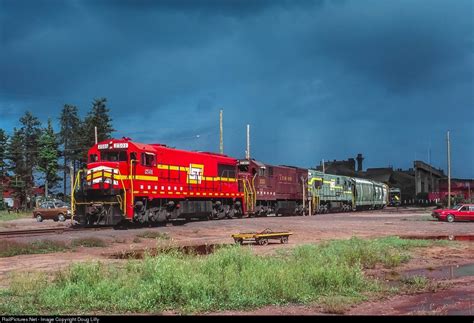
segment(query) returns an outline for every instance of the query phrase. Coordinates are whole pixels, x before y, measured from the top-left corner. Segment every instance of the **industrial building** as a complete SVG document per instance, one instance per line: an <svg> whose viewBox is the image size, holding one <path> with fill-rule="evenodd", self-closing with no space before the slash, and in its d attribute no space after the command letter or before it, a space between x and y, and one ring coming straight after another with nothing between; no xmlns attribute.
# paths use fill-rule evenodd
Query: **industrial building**
<svg viewBox="0 0 474 323"><path fill-rule="evenodd" d="M443 180L447 182L447 178L443 171L432 166L422 161L417 160L413 162L413 168L409 168L408 170L396 169L392 167L370 168L363 170L363 155L359 153L356 158L349 158L346 160L337 160L322 162L316 168L317 170L332 174L359 177L381 182L385 183L393 188L399 188L401 191L401 199L407 203L417 199L427 200L436 195L428 195L432 192L439 192L444 187L440 184Z"/></svg>

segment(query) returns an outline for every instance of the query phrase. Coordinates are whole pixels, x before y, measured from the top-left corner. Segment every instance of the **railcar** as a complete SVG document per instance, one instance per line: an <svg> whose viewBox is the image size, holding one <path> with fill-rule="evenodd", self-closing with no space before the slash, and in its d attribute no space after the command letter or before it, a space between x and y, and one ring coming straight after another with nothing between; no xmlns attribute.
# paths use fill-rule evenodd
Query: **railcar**
<svg viewBox="0 0 474 323"><path fill-rule="evenodd" d="M307 169L289 166L278 166L266 164L253 159L242 159L238 161L238 177L240 178L241 188L246 198L246 205L248 214L256 216L279 215L301 215L303 211L303 183L305 183L308 171Z"/></svg>
<svg viewBox="0 0 474 323"><path fill-rule="evenodd" d="M354 178L354 183L355 187L354 191L354 197L355 205L356 209L380 209L384 208L387 204L388 200L388 186L382 183L364 179Z"/></svg>
<svg viewBox="0 0 474 323"><path fill-rule="evenodd" d="M239 189L237 174L237 160L226 155L204 152L197 152L174 149L161 144L146 144L134 142L128 138L108 140L98 143L89 150L87 169L79 172L74 185L73 204L75 219L82 224L95 225L99 224L114 225L124 220L141 223L152 222L162 222L193 218L220 219L225 218L240 217L245 213L244 195Z"/></svg>
<svg viewBox="0 0 474 323"><path fill-rule="evenodd" d="M329 174L320 172L309 168L308 173L308 194L311 200L312 206L312 213L324 213L342 211L342 212L369 209L380 209L385 207L388 202L388 187L386 184L369 180L359 178Z"/></svg>
<svg viewBox="0 0 474 323"><path fill-rule="evenodd" d="M308 172L308 192L313 204L312 207L312 213L327 213L330 211L339 211L346 212L354 209L353 186L353 179L349 177L324 173L311 169Z"/></svg>

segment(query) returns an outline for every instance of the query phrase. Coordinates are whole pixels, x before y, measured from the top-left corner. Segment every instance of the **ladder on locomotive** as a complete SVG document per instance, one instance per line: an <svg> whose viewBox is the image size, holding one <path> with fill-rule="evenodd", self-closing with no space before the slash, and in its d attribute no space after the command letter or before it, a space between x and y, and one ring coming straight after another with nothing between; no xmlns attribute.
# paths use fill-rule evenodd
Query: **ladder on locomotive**
<svg viewBox="0 0 474 323"><path fill-rule="evenodd" d="M256 205L256 192L254 182L255 177L253 177L251 182L248 178L249 177L245 177L240 179L241 180L244 192L244 199L246 207L248 213L254 212Z"/></svg>

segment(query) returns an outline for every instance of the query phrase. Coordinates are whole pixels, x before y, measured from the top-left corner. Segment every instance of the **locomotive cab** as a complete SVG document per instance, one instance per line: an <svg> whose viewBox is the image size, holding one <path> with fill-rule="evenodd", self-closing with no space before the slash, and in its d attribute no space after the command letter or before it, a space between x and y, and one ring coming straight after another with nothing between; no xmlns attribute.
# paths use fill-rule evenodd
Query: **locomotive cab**
<svg viewBox="0 0 474 323"><path fill-rule="evenodd" d="M74 188L75 192L75 198L74 202L77 215L75 218L79 223L87 225L97 224L114 225L120 222L125 214L129 213L126 201L127 200L128 178L133 169L139 153L129 143L125 138L121 140L110 140L101 142L91 148L88 153L88 159L87 168L79 171Z"/></svg>

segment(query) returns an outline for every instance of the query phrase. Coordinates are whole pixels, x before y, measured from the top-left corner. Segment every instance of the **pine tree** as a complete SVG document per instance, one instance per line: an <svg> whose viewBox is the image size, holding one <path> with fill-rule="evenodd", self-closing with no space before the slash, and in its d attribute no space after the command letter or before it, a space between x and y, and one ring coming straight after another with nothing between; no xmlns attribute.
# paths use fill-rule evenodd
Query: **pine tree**
<svg viewBox="0 0 474 323"><path fill-rule="evenodd" d="M102 98L98 99L95 99L92 107L84 121L82 129L83 138L82 143L83 149L82 154L82 158L85 162L87 158L87 152L95 143L95 136L94 127L97 127L97 132L98 142L100 142L110 138L113 131L115 131L112 126L112 120L109 114L110 110L106 106L106 98Z"/></svg>
<svg viewBox="0 0 474 323"><path fill-rule="evenodd" d="M8 140L8 136L4 130L0 128L0 179L4 176L4 172L6 167L7 151Z"/></svg>
<svg viewBox="0 0 474 323"><path fill-rule="evenodd" d="M7 158L9 161L7 171L13 173L13 176L11 184L12 187L15 191L14 196L20 200L20 203L23 207L26 200L27 193L26 192L25 182L24 178L28 177L28 173L25 161L24 142L24 136L22 131L16 128L14 128L13 134L7 147Z"/></svg>
<svg viewBox="0 0 474 323"><path fill-rule="evenodd" d="M23 136L24 142L23 141L24 151L26 172L24 180L25 181L27 196L31 196L31 192L34 185L34 170L38 164L38 141L41 134L41 123L38 118L34 116L28 111L27 111L24 116L20 118L20 123L22 124L21 131Z"/></svg>
<svg viewBox="0 0 474 323"><path fill-rule="evenodd" d="M7 151L8 137L3 129L0 129L0 210L4 209L4 204L3 193L4 189L3 184L5 177L5 173L6 163L7 155L6 157Z"/></svg>
<svg viewBox="0 0 474 323"><path fill-rule="evenodd" d="M51 123L51 119L48 119L48 126L43 130L42 134L39 139L38 144L38 170L45 174L45 196L48 197L48 192L49 188L53 188L59 179L57 175L58 167L58 159L59 153L58 148L58 144L54 130Z"/></svg>
<svg viewBox="0 0 474 323"><path fill-rule="evenodd" d="M67 168L68 162L72 162L75 167L76 161L80 159L80 154L82 150L80 136L81 138L81 121L78 115L78 111L77 107L73 105L65 104L61 112L60 119L59 117L61 128L59 134L59 142L63 147L63 154L62 152L63 160L63 183L64 195L66 195Z"/></svg>

